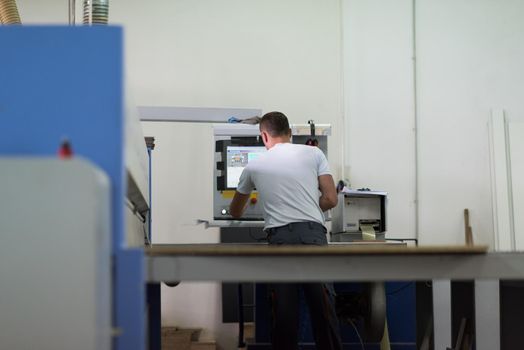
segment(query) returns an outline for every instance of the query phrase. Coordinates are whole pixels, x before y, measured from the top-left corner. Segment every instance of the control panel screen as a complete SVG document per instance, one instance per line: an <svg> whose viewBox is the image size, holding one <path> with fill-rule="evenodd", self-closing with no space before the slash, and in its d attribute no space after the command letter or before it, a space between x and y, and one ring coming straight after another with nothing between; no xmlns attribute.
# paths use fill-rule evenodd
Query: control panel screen
<svg viewBox="0 0 524 350"><path fill-rule="evenodd" d="M227 171L226 175L227 183L227 188L235 188L238 186L239 180L243 170L250 162L259 157L262 153L266 151L266 148L262 146L227 146Z"/></svg>

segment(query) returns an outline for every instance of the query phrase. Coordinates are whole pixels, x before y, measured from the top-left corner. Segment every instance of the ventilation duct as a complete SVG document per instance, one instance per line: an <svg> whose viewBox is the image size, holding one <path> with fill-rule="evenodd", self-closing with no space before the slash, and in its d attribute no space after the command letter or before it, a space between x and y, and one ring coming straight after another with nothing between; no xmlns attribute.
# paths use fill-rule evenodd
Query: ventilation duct
<svg viewBox="0 0 524 350"><path fill-rule="evenodd" d="M21 24L21 22L19 14L15 0L0 0L0 23L7 24Z"/></svg>
<svg viewBox="0 0 524 350"><path fill-rule="evenodd" d="M83 23L87 25L107 25L108 21L109 3L108 5L109 0L84 0L83 7Z"/></svg>

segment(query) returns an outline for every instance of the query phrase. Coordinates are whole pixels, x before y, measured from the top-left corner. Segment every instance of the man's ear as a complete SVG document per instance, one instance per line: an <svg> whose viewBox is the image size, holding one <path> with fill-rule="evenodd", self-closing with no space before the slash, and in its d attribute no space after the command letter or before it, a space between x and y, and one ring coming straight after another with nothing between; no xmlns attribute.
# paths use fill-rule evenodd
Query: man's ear
<svg viewBox="0 0 524 350"><path fill-rule="evenodd" d="M261 133L262 139L264 144L267 144L269 140L268 133L266 131L262 131Z"/></svg>

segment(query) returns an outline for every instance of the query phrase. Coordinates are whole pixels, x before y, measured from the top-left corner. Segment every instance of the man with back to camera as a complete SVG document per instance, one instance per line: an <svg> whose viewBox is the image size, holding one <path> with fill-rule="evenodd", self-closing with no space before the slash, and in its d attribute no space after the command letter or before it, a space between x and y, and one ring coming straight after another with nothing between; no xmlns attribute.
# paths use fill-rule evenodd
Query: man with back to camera
<svg viewBox="0 0 524 350"><path fill-rule="evenodd" d="M252 190L256 187L263 210L265 225L264 230L268 235L268 244L303 244L326 245L327 241L323 212L336 206L338 200L335 186L326 157L318 147L290 144L291 132L287 118L282 112L272 112L264 115L259 126L262 139L267 151L246 166L240 178L238 186L230 206L230 213L235 218L241 217ZM299 287L302 287L310 312L314 337L318 350L342 349L339 326L334 305L334 293L331 285L320 283L280 283L270 285L273 317L272 328L272 339L273 349L280 350L298 349L299 299Z"/></svg>

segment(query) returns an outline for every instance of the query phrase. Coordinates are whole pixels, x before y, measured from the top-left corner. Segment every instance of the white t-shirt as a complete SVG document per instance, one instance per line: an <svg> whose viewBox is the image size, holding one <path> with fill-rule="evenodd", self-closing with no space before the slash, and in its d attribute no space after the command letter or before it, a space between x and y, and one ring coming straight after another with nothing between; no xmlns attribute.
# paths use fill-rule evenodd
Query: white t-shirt
<svg viewBox="0 0 524 350"><path fill-rule="evenodd" d="M241 194L249 194L255 187L259 193L259 201L262 206L265 223L265 229L282 226L295 222L313 221L324 225L324 216L319 205L320 195L318 177L322 175L331 174L326 157L318 147L288 143L279 143L248 164L241 175L237 189Z"/></svg>

